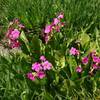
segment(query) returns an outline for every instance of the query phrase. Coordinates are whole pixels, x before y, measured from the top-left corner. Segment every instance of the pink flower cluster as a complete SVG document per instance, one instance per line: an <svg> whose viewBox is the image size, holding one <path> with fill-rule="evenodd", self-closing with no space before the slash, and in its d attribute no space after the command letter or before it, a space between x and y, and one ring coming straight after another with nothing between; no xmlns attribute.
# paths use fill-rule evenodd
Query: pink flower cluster
<svg viewBox="0 0 100 100"><path fill-rule="evenodd" d="M93 69L97 69L95 70L100 69L100 57L95 53L97 52L93 52L90 54L92 54L91 58L92 56L93 66L92 64Z"/></svg>
<svg viewBox="0 0 100 100"><path fill-rule="evenodd" d="M64 14L60 13L57 18L54 18L51 24L45 26L44 33L43 32L43 37L46 43L48 43L49 40L52 35L52 33L53 31L60 32L61 27L65 26L64 25L63 21L62 23L61 20L62 19L64 18Z"/></svg>
<svg viewBox="0 0 100 100"><path fill-rule="evenodd" d="M77 48L71 47L70 52L70 54L76 56L74 55L79 55L80 51L79 53L79 50L75 49Z"/></svg>
<svg viewBox="0 0 100 100"><path fill-rule="evenodd" d="M92 68L95 69L100 69L100 58L96 53L96 51L94 51L90 53L91 60L92 64ZM83 57L82 59L82 63L85 65L89 63L89 57Z"/></svg>
<svg viewBox="0 0 100 100"><path fill-rule="evenodd" d="M76 71L77 73L81 73L83 70L82 66L81 68L81 63L83 67L83 65L88 65L86 64L91 63L92 67L92 68L90 66L90 71L91 69L93 70L91 71L100 69L100 58L96 53L96 51L92 51L94 52L91 52L88 56L82 57L82 61L78 63L80 63L80 65L76 67ZM70 51L69 51L71 55L75 55L73 56L78 55L80 54L80 51L73 47L71 47Z"/></svg>
<svg viewBox="0 0 100 100"><path fill-rule="evenodd" d="M20 35L20 30L25 27L21 24L20 23L18 19L14 19L12 23L11 21L9 27L7 34L7 38L9 39L9 45L11 48L15 48L20 46L20 41L19 43L18 39Z"/></svg>
<svg viewBox="0 0 100 100"><path fill-rule="evenodd" d="M52 68L52 64L47 60L46 60L45 56L41 55L43 56L40 56L40 62L36 62L32 64L32 68L33 72L29 72L27 75L28 78L33 81L37 78L38 78L42 79L46 76L45 71L50 70Z"/></svg>
<svg viewBox="0 0 100 100"><path fill-rule="evenodd" d="M77 73L81 73L82 72L82 68L79 64L79 66L77 66L76 71Z"/></svg>
<svg viewBox="0 0 100 100"><path fill-rule="evenodd" d="M87 57L83 57L82 59L82 63L85 65L88 64L89 58Z"/></svg>

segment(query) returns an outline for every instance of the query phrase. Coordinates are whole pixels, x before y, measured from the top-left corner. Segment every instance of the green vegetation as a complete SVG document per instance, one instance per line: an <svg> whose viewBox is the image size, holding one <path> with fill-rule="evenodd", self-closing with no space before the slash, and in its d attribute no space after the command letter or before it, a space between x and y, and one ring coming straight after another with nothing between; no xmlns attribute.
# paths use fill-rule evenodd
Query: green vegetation
<svg viewBox="0 0 100 100"><path fill-rule="evenodd" d="M81 76L75 71L76 67L81 61L82 57L86 56L95 49L100 58L100 0L0 0L0 45L3 43L3 46L0 46L0 95L0 100L100 100L100 69L95 72L91 73L92 75L87 74L87 69L89 73L89 70L85 67L90 67L91 65L86 66L82 66L85 70ZM24 29L20 31L22 36L18 39L22 44L20 49L11 49L6 46L5 41L7 42L9 40L5 40L5 34L9 28L9 24L14 18L18 18L23 25L25 25ZM34 81L29 80L26 75L31 69L32 64L38 60L41 55L45 55L46 58L52 63L53 67L51 70L46 72L46 77L42 79L37 79ZM52 36L47 44L43 43L42 31L46 25L51 23L53 19L61 12L64 13L64 18L62 20L65 24L61 31L57 33L58 32L53 32L53 36ZM77 48L80 52L80 57L78 58L73 56L69 54L71 47ZM97 65L100 66L100 63Z"/></svg>

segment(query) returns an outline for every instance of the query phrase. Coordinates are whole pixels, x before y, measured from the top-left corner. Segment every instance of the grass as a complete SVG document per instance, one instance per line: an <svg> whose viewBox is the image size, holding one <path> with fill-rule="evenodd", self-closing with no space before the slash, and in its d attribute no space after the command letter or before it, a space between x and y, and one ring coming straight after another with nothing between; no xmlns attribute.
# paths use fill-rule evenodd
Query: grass
<svg viewBox="0 0 100 100"><path fill-rule="evenodd" d="M90 29L97 27L100 28L100 24L98 23L100 16L100 12L99 7L100 1L98 0L80 0L82 1L76 0L48 0L40 0L35 1L31 0L13 0L1 0L0 4L1 8L1 23L3 24L8 21L10 21L14 18L19 18L27 27L32 28L36 27L37 25L37 28L40 28L44 26L41 24L44 24L49 21L50 21L50 19L54 17L56 13L63 11L65 15L65 21L67 22L76 29L85 28L89 27L90 24ZM92 25L91 24L91 22L93 22ZM5 21L2 21L3 20Z"/></svg>
<svg viewBox="0 0 100 100"><path fill-rule="evenodd" d="M100 98L99 94L100 92L100 80L99 75L100 77L100 70L96 75L96 77L92 77L90 80L88 76L87 76L82 79L78 80L68 79L70 72L69 74L68 69L69 64L73 66L74 66L75 63L71 62L72 58L66 60L69 61L69 63L65 64L68 67L61 68L58 67L64 65L62 58L66 56L66 57L70 57L68 53L66 53L71 46L76 44L71 43L77 40L80 40L80 36L83 41L80 43L84 46L80 49L87 53L93 49L96 49L100 56L100 5L100 0L0 0L0 37L2 40L3 36L2 33L6 32L9 22L10 21L11 21L15 18L19 18L22 24L23 23L24 24L26 28L25 32L27 33L27 29L28 30L32 33L32 35L37 37L41 34L41 30L46 24L51 22L52 18L53 18L60 12L64 12L64 20L66 24L64 29L62 30L63 36L64 34L63 39L58 37L57 41L55 38L51 41L51 45L47 45L45 48L45 52L42 51L53 64L54 66L58 68L54 71L48 72L48 78L34 82L29 81L25 76L26 74L29 70L29 66L31 66L31 58L26 54L21 51L17 51L17 53L8 50L7 48L8 54L4 56L0 56L0 99L3 100L86 100L99 100ZM39 44L37 43L38 39L34 43L30 41L32 43L33 49ZM55 59L59 61L61 61L60 65L58 63L58 66L55 64ZM44 46L44 44L43 43L40 47ZM67 72L68 72L68 77L67 74L63 74ZM39 42L41 43L41 38ZM4 55L5 53L3 49ZM57 35L54 36L57 37Z"/></svg>

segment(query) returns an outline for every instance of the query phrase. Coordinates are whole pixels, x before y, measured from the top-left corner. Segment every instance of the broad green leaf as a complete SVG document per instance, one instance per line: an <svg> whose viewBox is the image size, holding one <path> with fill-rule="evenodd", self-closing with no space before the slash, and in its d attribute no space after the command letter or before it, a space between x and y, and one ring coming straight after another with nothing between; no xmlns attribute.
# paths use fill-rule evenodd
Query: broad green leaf
<svg viewBox="0 0 100 100"><path fill-rule="evenodd" d="M90 47L88 51L88 53L92 52L92 51L96 50L96 43L94 42L90 42L90 46L88 47Z"/></svg>
<svg viewBox="0 0 100 100"><path fill-rule="evenodd" d="M34 35L30 44L31 46L31 48L33 52L34 53L39 56L41 53L41 46L42 42L41 41L38 37L39 36Z"/></svg>
<svg viewBox="0 0 100 100"><path fill-rule="evenodd" d="M90 41L90 39L89 35L83 32L83 33L78 36L78 38L82 46L83 46Z"/></svg>
<svg viewBox="0 0 100 100"><path fill-rule="evenodd" d="M29 53L30 51L29 42L26 36L25 37L25 33L22 31L20 35L20 39L24 42L28 50Z"/></svg>
<svg viewBox="0 0 100 100"><path fill-rule="evenodd" d="M58 67L59 65L61 69L62 68L65 66L65 57L63 56L61 57L57 57L56 63Z"/></svg>
<svg viewBox="0 0 100 100"><path fill-rule="evenodd" d="M27 37L26 37L24 32L22 31L20 35L20 39L26 43L27 41L28 43Z"/></svg>
<svg viewBox="0 0 100 100"><path fill-rule="evenodd" d="M55 57L57 66L61 66L60 67L59 69L64 67L65 65L65 55L64 57L60 51L56 51L55 53Z"/></svg>
<svg viewBox="0 0 100 100"><path fill-rule="evenodd" d="M70 57L67 59L67 63L68 62L71 74L72 76L75 71L76 66L77 68L77 62L76 64L75 58Z"/></svg>

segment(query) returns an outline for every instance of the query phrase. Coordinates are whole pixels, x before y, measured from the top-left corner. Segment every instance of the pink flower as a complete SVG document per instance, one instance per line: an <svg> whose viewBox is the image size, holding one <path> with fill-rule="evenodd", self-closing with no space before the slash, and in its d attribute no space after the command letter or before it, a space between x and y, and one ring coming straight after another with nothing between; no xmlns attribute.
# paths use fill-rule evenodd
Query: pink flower
<svg viewBox="0 0 100 100"><path fill-rule="evenodd" d="M76 50L76 55L79 55L79 50Z"/></svg>
<svg viewBox="0 0 100 100"><path fill-rule="evenodd" d="M44 32L45 33L50 33L52 30L52 25L46 25Z"/></svg>
<svg viewBox="0 0 100 100"><path fill-rule="evenodd" d="M52 66L52 64L48 61L46 59L46 61L42 63L43 69L44 70L50 70Z"/></svg>
<svg viewBox="0 0 100 100"><path fill-rule="evenodd" d="M41 79L42 79L46 76L44 72L42 71L41 71L37 73L37 76Z"/></svg>
<svg viewBox="0 0 100 100"><path fill-rule="evenodd" d="M59 24L61 25L59 26L64 27L65 23L64 24L63 22Z"/></svg>
<svg viewBox="0 0 100 100"><path fill-rule="evenodd" d="M95 55L96 57L96 50L95 50L89 54L91 55L90 56L93 58Z"/></svg>
<svg viewBox="0 0 100 100"><path fill-rule="evenodd" d="M36 61L33 65L32 63L32 70L37 71L35 72L39 72L42 68L41 64L37 62Z"/></svg>
<svg viewBox="0 0 100 100"><path fill-rule="evenodd" d="M19 48L20 46L20 42L17 40L11 40L10 43L10 47L13 48Z"/></svg>
<svg viewBox="0 0 100 100"><path fill-rule="evenodd" d="M14 32L14 29L13 28L9 28L6 35L8 39L10 36L8 35L10 35L13 30Z"/></svg>
<svg viewBox="0 0 100 100"><path fill-rule="evenodd" d="M76 48L72 47L70 50L70 54L73 55L77 54L76 53Z"/></svg>
<svg viewBox="0 0 100 100"><path fill-rule="evenodd" d="M93 69L98 69L98 66L95 64L93 64Z"/></svg>
<svg viewBox="0 0 100 100"><path fill-rule="evenodd" d="M16 17L13 21L14 24L19 24L19 19L17 18Z"/></svg>
<svg viewBox="0 0 100 100"><path fill-rule="evenodd" d="M82 59L82 63L86 65L87 63L88 65L88 57L83 57Z"/></svg>
<svg viewBox="0 0 100 100"><path fill-rule="evenodd" d="M60 14L58 17L59 19L63 19L64 18L64 14Z"/></svg>
<svg viewBox="0 0 100 100"><path fill-rule="evenodd" d="M54 18L53 20L53 24L56 25L61 21L57 18Z"/></svg>
<svg viewBox="0 0 100 100"><path fill-rule="evenodd" d="M27 72L27 76L30 80L34 81L35 80L35 76L31 73L33 72L29 72L28 74Z"/></svg>
<svg viewBox="0 0 100 100"><path fill-rule="evenodd" d="M13 40L15 40L19 38L20 32L16 29L15 29L10 33L9 34L9 38Z"/></svg>
<svg viewBox="0 0 100 100"><path fill-rule="evenodd" d="M93 57L93 62L98 63L100 63L100 58L96 56Z"/></svg>
<svg viewBox="0 0 100 100"><path fill-rule="evenodd" d="M47 60L46 59L45 56L41 55L43 56L40 56L40 60L43 61Z"/></svg>
<svg viewBox="0 0 100 100"><path fill-rule="evenodd" d="M49 40L49 35L47 35L43 38L45 39L45 43L47 44Z"/></svg>
<svg viewBox="0 0 100 100"><path fill-rule="evenodd" d="M82 71L82 70L81 66L79 66L76 68L76 72L81 73Z"/></svg>
<svg viewBox="0 0 100 100"><path fill-rule="evenodd" d="M22 29L23 28L25 28L25 26L21 24L17 25Z"/></svg>
<svg viewBox="0 0 100 100"><path fill-rule="evenodd" d="M59 32L60 32L60 26L55 26L56 31Z"/></svg>
<svg viewBox="0 0 100 100"><path fill-rule="evenodd" d="M79 55L79 51L75 48L73 46L70 50L70 54L73 55Z"/></svg>

